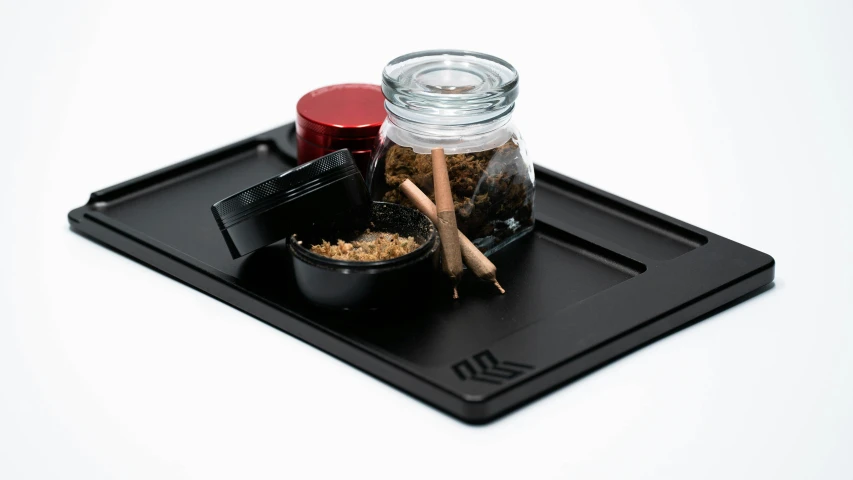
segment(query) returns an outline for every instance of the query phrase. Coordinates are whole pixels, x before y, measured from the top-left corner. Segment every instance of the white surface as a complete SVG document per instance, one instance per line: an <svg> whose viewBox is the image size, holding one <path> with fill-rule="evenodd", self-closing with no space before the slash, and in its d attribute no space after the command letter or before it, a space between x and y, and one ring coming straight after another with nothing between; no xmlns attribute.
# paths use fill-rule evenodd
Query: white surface
<svg viewBox="0 0 853 480"><path fill-rule="evenodd" d="M661 2L637 3L577 2L554 12L530 2L423 3L299 2L299 8L280 2L125 3L0 1L0 193L3 207L0 341L0 478L160 479L183 478L537 478L853 478L853 304L853 209L853 57L852 2ZM536 162L773 255L777 262L776 288L640 351L487 427L467 427L317 350L208 297L68 231L66 212L86 202L88 193L292 120L297 97L314 87L348 81L378 82L384 62L409 51L450 47L484 51L511 61L521 73L522 89L516 116Z"/></svg>

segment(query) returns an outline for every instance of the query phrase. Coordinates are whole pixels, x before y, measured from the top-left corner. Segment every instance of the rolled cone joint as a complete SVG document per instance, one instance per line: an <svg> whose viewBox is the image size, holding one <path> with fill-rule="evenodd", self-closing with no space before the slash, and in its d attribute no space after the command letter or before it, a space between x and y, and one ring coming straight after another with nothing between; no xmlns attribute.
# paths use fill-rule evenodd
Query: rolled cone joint
<svg viewBox="0 0 853 480"><path fill-rule="evenodd" d="M434 188L436 200L436 210L437 222L435 222L441 241L443 258L442 265L445 272L453 283L453 299L458 298L457 288L464 270L462 259L455 213L445 156L443 148L436 148L431 151L433 170Z"/></svg>
<svg viewBox="0 0 853 480"><path fill-rule="evenodd" d="M496 274L497 268L462 232L457 229L462 257L463 261L477 277L494 285L502 295L505 291L497 280ZM399 187L403 193L412 201L416 208L428 217L434 224L438 223L436 207L424 192L418 188L414 183L407 179Z"/></svg>

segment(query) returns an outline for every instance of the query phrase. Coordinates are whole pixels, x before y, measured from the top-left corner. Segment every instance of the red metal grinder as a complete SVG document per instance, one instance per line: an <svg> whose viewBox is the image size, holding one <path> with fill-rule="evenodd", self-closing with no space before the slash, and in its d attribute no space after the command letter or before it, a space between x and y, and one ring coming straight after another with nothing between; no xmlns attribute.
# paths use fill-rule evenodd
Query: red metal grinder
<svg viewBox="0 0 853 480"><path fill-rule="evenodd" d="M302 164L343 148L350 150L352 157L364 176L372 158L374 146L381 126L386 116L384 105L384 97L380 86L367 84L341 84L320 88L304 95L297 104L297 118L296 123L298 164Z"/></svg>

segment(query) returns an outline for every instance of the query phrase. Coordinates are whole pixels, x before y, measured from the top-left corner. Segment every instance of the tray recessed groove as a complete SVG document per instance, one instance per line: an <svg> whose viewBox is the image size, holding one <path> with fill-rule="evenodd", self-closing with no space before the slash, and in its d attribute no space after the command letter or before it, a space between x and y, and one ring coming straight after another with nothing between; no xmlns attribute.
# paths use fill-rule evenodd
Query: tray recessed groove
<svg viewBox="0 0 853 480"><path fill-rule="evenodd" d="M707 238L700 234L601 195L595 192L564 183L560 184L549 181L549 177L537 178L537 213L558 218L574 227L588 232L600 238L610 241L650 259L663 261L675 258L707 243Z"/></svg>
<svg viewBox="0 0 853 480"><path fill-rule="evenodd" d="M565 308L599 294L638 275L645 267L638 263L614 253L601 249L578 238L542 223L537 223L533 233L496 253L491 258L498 267L500 280L507 292L503 295L496 295L492 286L465 275L459 289L463 299L455 303L445 296L428 299L429 307L411 306L402 314L393 310L374 312L367 319L354 315L325 315L313 307L275 297L274 301L287 303L304 315L313 318L324 327L407 362L425 367L446 365L475 351L484 350L493 342L546 318ZM264 262L276 261L268 256Z"/></svg>

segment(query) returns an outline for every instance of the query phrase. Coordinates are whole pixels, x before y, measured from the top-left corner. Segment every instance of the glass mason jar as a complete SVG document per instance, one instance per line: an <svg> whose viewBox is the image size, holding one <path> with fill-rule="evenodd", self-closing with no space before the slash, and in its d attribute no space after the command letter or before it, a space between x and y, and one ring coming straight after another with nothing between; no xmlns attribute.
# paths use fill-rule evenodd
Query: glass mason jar
<svg viewBox="0 0 853 480"><path fill-rule="evenodd" d="M373 200L413 205L397 187L408 178L434 201L431 150L438 147L444 147L459 230L488 256L534 229L534 171L521 136L511 119L518 92L518 74L510 64L493 56L466 51L443 50L418 52L395 58L384 69L382 87L388 116L381 128L367 178Z"/></svg>

